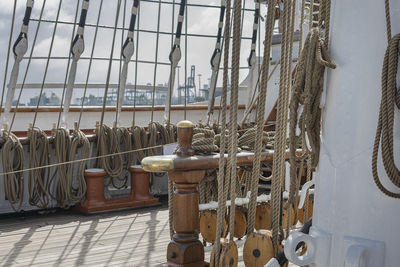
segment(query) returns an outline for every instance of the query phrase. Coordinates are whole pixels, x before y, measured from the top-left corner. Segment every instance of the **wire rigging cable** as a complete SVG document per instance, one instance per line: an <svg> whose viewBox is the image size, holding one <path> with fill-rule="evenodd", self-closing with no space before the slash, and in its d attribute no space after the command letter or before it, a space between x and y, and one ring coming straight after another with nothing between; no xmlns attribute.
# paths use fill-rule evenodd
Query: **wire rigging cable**
<svg viewBox="0 0 400 267"><path fill-rule="evenodd" d="M181 0L178 18L177 30L176 31L174 44L171 51L169 55L169 59L171 63L171 66L167 93L164 118L167 125L170 123L170 115L171 104L174 86L175 81L176 69L181 57L180 41L181 37L183 23L186 4L186 0Z"/></svg>
<svg viewBox="0 0 400 267"><path fill-rule="evenodd" d="M139 0L134 0L131 12L130 24L129 25L128 35L123 45L122 50L123 64L123 68L121 73L119 86L118 97L116 117L117 127L120 123L120 118L123 102L125 95L125 91L127 79L128 69L128 65L134 53L135 48L134 43L134 38L133 40L137 13L138 12Z"/></svg>
<svg viewBox="0 0 400 267"><path fill-rule="evenodd" d="M77 32L71 46L70 53L72 56L72 63L70 68L67 86L65 94L63 111L61 119L61 126L68 128L67 121L71 102L76 75L77 68L78 62L81 56L84 51L85 46L84 39L84 29L86 21L87 14L89 6L89 0L84 0L82 3L80 18Z"/></svg>
<svg viewBox="0 0 400 267"><path fill-rule="evenodd" d="M18 37L13 46L13 50L14 58L15 59L10 78L10 81L8 85L8 89L6 98L5 109L1 121L2 124L9 124L9 117L13 100L14 99L15 89L18 77L20 64L28 48L28 35L27 37L29 23L34 2L33 0L27 0L26 5L25 13L24 15L23 22L20 33Z"/></svg>
<svg viewBox="0 0 400 267"><path fill-rule="evenodd" d="M207 115L207 125L209 125L214 111L215 95L217 82L221 59L221 41L223 25L226 6L226 0L221 0L220 14L219 18L217 38L215 48L210 61L212 72L210 83L209 94L209 99Z"/></svg>

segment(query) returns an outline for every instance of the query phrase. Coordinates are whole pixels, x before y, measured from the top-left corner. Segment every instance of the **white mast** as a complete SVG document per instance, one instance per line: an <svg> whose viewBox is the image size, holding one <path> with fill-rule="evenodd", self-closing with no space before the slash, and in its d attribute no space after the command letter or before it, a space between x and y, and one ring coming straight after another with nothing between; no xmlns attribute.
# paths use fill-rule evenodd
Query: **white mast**
<svg viewBox="0 0 400 267"><path fill-rule="evenodd" d="M314 176L316 184L313 225L310 231L311 239L305 259L319 267L358 266L368 267L377 266L391 267L400 265L399 245L400 235L398 227L400 220L399 210L400 200L388 197L382 193L374 183L371 170L371 160L381 97L381 76L384 54L387 47L384 1L370 0L332 0L331 29L329 49L332 58L337 65L336 70L328 70L325 81L326 99L320 102L325 103L323 109L321 151L319 165ZM396 107L395 114L394 139L395 162L400 163L400 133L399 129L400 121L399 111ZM395 11L400 9L400 1L391 0L390 5L392 12L392 36L400 32L400 14ZM381 160L381 152L379 152L378 167L382 183L393 192L400 192L388 179ZM298 233L288 241L285 255L295 263L299 264L299 257L287 255L286 251L296 245L296 241L310 237Z"/></svg>

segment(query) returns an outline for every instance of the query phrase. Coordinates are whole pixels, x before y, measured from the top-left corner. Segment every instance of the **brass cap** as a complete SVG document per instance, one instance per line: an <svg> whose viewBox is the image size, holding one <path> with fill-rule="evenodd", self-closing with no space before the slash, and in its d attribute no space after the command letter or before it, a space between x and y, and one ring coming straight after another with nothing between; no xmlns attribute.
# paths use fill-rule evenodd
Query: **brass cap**
<svg viewBox="0 0 400 267"><path fill-rule="evenodd" d="M165 172L173 170L174 166L171 157L165 156L150 156L152 157L147 157L142 160L141 164L144 170L148 172Z"/></svg>
<svg viewBox="0 0 400 267"><path fill-rule="evenodd" d="M191 121L185 120L184 121L180 121L177 125L178 128L193 128L194 126L194 125Z"/></svg>

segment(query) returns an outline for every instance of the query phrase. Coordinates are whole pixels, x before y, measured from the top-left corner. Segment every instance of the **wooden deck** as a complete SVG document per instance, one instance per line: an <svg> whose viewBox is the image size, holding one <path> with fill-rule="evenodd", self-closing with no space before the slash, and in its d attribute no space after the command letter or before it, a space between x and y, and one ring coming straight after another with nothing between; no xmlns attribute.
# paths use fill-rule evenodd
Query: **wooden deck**
<svg viewBox="0 0 400 267"><path fill-rule="evenodd" d="M4 217L0 218L0 266L142 266L158 266L166 260L166 248L169 241L168 218L168 211L165 203L161 207L138 210L127 210L87 216L70 211L59 211L55 213L44 215L36 215ZM207 247L206 259L208 260L211 248ZM242 251L240 247L239 254L241 259ZM239 266L244 266L242 260Z"/></svg>

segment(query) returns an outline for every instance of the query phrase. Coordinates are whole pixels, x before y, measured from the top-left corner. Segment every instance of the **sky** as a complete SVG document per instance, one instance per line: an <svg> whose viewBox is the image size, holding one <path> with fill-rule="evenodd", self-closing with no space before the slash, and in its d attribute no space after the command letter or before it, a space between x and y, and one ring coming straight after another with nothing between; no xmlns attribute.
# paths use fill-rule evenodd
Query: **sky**
<svg viewBox="0 0 400 267"><path fill-rule="evenodd" d="M34 38L38 25L37 21L44 5L42 21L38 33L38 37L33 52L33 57L41 57L33 60L27 73L27 83L63 83L67 72L68 60L56 57L68 57L77 5L77 0L47 0L43 6L43 0L35 0L31 21L29 25L28 38L29 46L26 56L30 55ZM85 50L79 63L75 83L85 83L88 72L89 60L84 58L90 58L93 46L93 57L102 59L93 61L89 78L89 83L105 83L107 75L111 51L118 0L104 0L100 16L99 24L110 27L106 29L99 28L96 42L94 38L95 28L88 25L96 25L101 0L91 0L84 34L85 44ZM180 84L184 84L185 54L187 54L186 67L189 76L191 65L196 65L196 86L200 85L197 74L201 74L201 84L208 83L207 79L211 76L210 58L214 50L219 16L219 8L207 7L192 7L187 8L187 31L185 26L182 33L211 35L211 38L188 36L187 41L187 52L185 52L185 39L184 35L181 42L182 58L179 64L180 68ZM168 83L169 74L168 57L171 47L171 34L159 34L159 40L157 60L160 63L155 70L155 64L137 63L137 84L153 84L155 76L155 84L163 84ZM2 7L0 11L0 33L2 37L0 41L0 84L2 89L5 76L7 54L14 4L14 0L3 0ZM140 1L140 21L135 23L141 30L156 31L158 19L158 0L150 2ZM139 32L139 42L135 32L135 43L138 47L138 61L155 61L157 33ZM179 0L175 0L175 20L172 24L172 4L161 4L160 23L160 32L171 33L171 26L175 32ZM14 25L14 30L11 35L13 44L20 32L26 1L22 0L16 0L17 6ZM121 0L121 4L118 27L128 27L133 0ZM113 55L113 59L119 59L121 51L121 43L125 40L127 31L120 29L116 32ZM254 15L253 11L245 11L242 36L247 37L251 36ZM244 39L241 46L241 67L247 67L247 58L250 52L250 40ZM120 62L115 60L111 67L110 83L118 83ZM59 6L61 6L53 46L50 56L47 75L44 75L51 42ZM23 92L22 102L26 102L30 98L39 94L40 89L28 89ZM127 82L135 84L135 62L130 62ZM188 0L188 4L207 4L219 6L221 1L205 0ZM20 72L18 83L22 83L28 60L24 59L21 63ZM14 60L11 52L6 80L7 85ZM241 69L239 79L244 80L248 73L248 69ZM254 1L245 1L246 8L254 9ZM74 90L74 97L81 96L84 90ZM264 23L261 23L261 36L263 36ZM79 1L78 20L82 1ZM262 4L262 15L266 12L265 8ZM220 75L218 84L220 85L222 75ZM167 0L164 2L171 2L174 0Z"/></svg>

